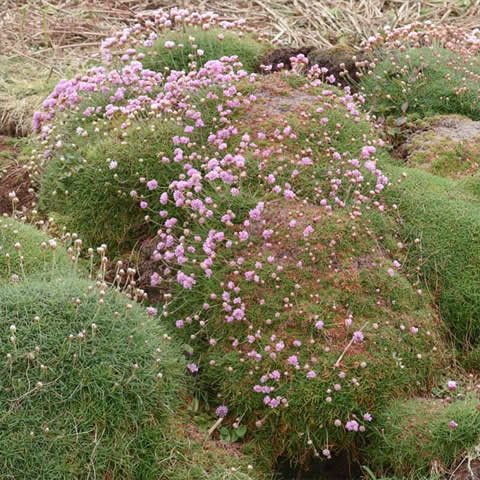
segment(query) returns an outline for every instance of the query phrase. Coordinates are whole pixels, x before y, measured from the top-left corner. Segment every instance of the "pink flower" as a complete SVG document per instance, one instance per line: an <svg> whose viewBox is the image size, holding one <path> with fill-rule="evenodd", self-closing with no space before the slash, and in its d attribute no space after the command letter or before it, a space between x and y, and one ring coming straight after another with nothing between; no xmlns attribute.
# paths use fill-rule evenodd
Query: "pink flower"
<svg viewBox="0 0 480 480"><path fill-rule="evenodd" d="M197 373L199 369L198 370L198 366L194 363L192 363L187 365L188 370L192 373Z"/></svg>
<svg viewBox="0 0 480 480"><path fill-rule="evenodd" d="M351 420L347 422L345 426L346 430L351 431L358 431L359 427L359 426L358 422L354 420Z"/></svg>
<svg viewBox="0 0 480 480"><path fill-rule="evenodd" d="M307 236L314 232L314 230L312 226L309 225L304 229L303 234L305 236Z"/></svg>
<svg viewBox="0 0 480 480"><path fill-rule="evenodd" d="M352 338L354 344L355 343L360 343L364 340L364 336L362 332L360 331L355 331Z"/></svg>
<svg viewBox="0 0 480 480"><path fill-rule="evenodd" d="M459 425L456 422L452 420L452 421L449 422L449 426L452 430L456 428Z"/></svg>
<svg viewBox="0 0 480 480"><path fill-rule="evenodd" d="M291 365L298 365L298 360L296 355L289 356L287 362Z"/></svg>
<svg viewBox="0 0 480 480"><path fill-rule="evenodd" d="M450 391L452 391L456 390L457 386L455 381L450 380L450 381L447 382L447 386Z"/></svg>
<svg viewBox="0 0 480 480"><path fill-rule="evenodd" d="M147 182L147 188L150 190L155 190L158 186L158 182L154 179L153 179Z"/></svg>

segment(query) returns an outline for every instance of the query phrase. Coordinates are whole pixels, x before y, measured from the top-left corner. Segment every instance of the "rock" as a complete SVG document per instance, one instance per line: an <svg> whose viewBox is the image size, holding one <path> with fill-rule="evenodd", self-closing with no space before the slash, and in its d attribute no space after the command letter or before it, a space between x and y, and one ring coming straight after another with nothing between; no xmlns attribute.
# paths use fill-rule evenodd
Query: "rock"
<svg viewBox="0 0 480 480"><path fill-rule="evenodd" d="M262 65L269 66L273 66L269 73L279 71L278 65L283 63L285 69L291 69L291 65L290 58L294 57L301 54L308 57L308 54L314 50L314 46L304 46L306 47L294 48L289 47L283 48L279 48L269 52L260 59L260 64L258 71L264 71L260 66Z"/></svg>
<svg viewBox="0 0 480 480"><path fill-rule="evenodd" d="M447 115L433 117L422 124L421 129L409 137L408 141L403 146L403 151L409 165L415 167L420 167L440 176L447 177L463 177L478 173L480 160L480 121L474 121L458 115Z"/></svg>
<svg viewBox="0 0 480 480"><path fill-rule="evenodd" d="M331 48L325 49L318 49L312 46L308 46L297 48L280 48L272 51L261 58L260 65L272 66L271 72L279 71L278 65L283 63L285 69L291 69L291 65L290 58L302 54L308 58L310 67L317 64L320 68L328 68L328 75L334 74L337 83L343 85L353 83L358 80L358 71L360 67L359 62L364 62L367 58L364 53L360 52L349 46L341 44ZM259 70L264 71L260 67Z"/></svg>
<svg viewBox="0 0 480 480"><path fill-rule="evenodd" d="M329 75L333 74L336 78L336 83L345 84L353 83L358 80L359 62L364 62L366 58L365 54L345 45L338 45L328 49L315 49L308 54L309 66L317 65L321 68L327 68Z"/></svg>

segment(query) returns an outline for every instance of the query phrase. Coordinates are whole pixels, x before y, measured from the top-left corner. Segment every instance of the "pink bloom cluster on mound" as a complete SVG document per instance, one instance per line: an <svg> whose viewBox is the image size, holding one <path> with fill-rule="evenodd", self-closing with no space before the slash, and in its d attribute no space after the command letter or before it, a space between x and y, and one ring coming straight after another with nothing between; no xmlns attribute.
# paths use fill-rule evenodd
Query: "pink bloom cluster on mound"
<svg viewBox="0 0 480 480"><path fill-rule="evenodd" d="M317 67L310 68L305 89L313 104L303 106L298 115L308 126L310 137L299 147L300 127L285 119L272 129L235 122L235 115L250 110L258 103L255 94L242 92L241 82L255 86L259 80L254 74L248 75L233 56L207 62L204 67L186 72L173 71L167 76L144 69L133 48L155 39L155 29L186 23L208 28L217 18L174 9L167 13L162 11L140 18L139 23L107 40L102 47L106 57L129 55L129 63L120 68L99 67L60 83L44 103L42 112L35 115L36 130L41 132L49 156L66 147L55 133L54 117L60 113L82 119L93 116L99 122L76 129L78 137L102 135L109 130L101 124L116 122L125 133L124 141L128 142L128 127L134 119L144 119L146 129L149 117L173 120L183 128L183 134L172 136L173 155L160 154L157 162L165 166L165 178L122 178L122 187L135 203L158 225L157 244L152 256L159 266L150 278L152 286L179 284L176 295L168 296L159 315L172 320L178 329L188 329L193 340L199 334L206 338L210 349L226 348L217 338L226 338L243 363L251 369L251 391L259 398L261 417L288 407L294 381L320 382L325 366L316 355L330 352L326 340L332 327L328 319L305 315L313 327L309 341L293 338L282 328L277 328L292 309L303 287L301 279L282 301L282 307L270 311L269 299L258 294L259 317L253 315L250 303L252 287L279 286L287 282L284 257L273 248L285 235L269 212L270 205L283 204L295 213L288 223L289 236L301 238L308 249L315 238L325 240L327 253L334 259L336 239L324 239L317 225L323 218L335 220L334 211L346 211L352 224L369 209L385 210L380 194L389 182L377 165L376 153L382 142L363 134L358 151L337 151L331 144L347 123L359 123L362 97L346 89L341 93L322 83L327 72ZM366 329L352 313L338 329L346 344L361 350L378 328L378 324ZM346 369L334 372L331 386L322 393L326 408L345 392L353 392L362 384L357 375ZM200 93L200 103L213 102L217 122L207 128L205 119L191 96ZM347 431L362 432L373 417L366 412L361 420L345 412ZM189 304L190 292L200 288L204 299L203 306L193 305L186 315L177 314L176 305ZM238 205L251 203L253 174L257 199L245 213ZM120 172L117 160L105 164L106 171ZM397 333L404 336L419 332L403 326ZM193 375L204 369L191 362L187 367ZM97 93L107 97L106 106L96 104ZM305 261L295 258L294 268L301 272ZM314 206L316 214L305 218L302 211ZM217 409L217 416L224 417L229 410L223 406ZM293 60L294 65L305 65L306 59L301 56ZM342 425L342 420L329 422L336 427ZM340 366L332 363L327 366L331 371ZM360 362L359 369L368 368L367 362ZM215 367L215 360L210 360L208 367ZM249 258L251 252L259 252L258 256Z"/></svg>
<svg viewBox="0 0 480 480"><path fill-rule="evenodd" d="M185 9L174 7L167 11L162 9L150 12L139 13L136 17L137 23L118 32L113 36L104 40L101 49L104 57L108 63L117 57L122 61L128 61L133 58L142 59L144 54L137 52L139 48L143 49L152 47L155 40L166 31L195 26L207 31L214 27L229 30L239 31L241 36L246 24L245 19L238 19L234 21L220 21L218 13L206 12L201 13ZM174 42L168 41L167 48L173 47Z"/></svg>
<svg viewBox="0 0 480 480"><path fill-rule="evenodd" d="M451 25L437 25L429 21L423 22L416 22L404 26L392 28L387 24L382 31L370 37L363 43L362 47L368 49L380 46L395 49L405 50L406 48L433 47L439 47L448 49L461 54L476 54L480 48L480 30L476 28L472 30Z"/></svg>
<svg viewBox="0 0 480 480"><path fill-rule="evenodd" d="M104 67L97 67L90 70L84 75L78 75L70 80L61 80L52 92L43 103L43 110L35 113L33 119L34 128L36 132L42 131L42 137L46 139L52 128L51 120L60 112L77 112L86 117L94 115L110 119L119 114L127 119L131 119L149 112L158 113L167 112L170 116L185 114L196 121L189 128L190 134L193 128L203 127L200 112L192 111L195 107L186 103L184 98L196 91L225 83L237 82L248 75L244 70L240 70L236 57L223 57L219 60L210 60L199 70L186 73L182 71L173 71L166 77L159 73L144 69L141 62L134 61L119 70L114 69L109 71ZM105 106L88 105L80 113L78 105L83 104L95 93L100 93L108 97L109 103ZM175 140L177 143L188 142L186 136ZM127 91L129 98L124 98ZM255 76L250 76L252 82ZM232 101L232 107L237 103Z"/></svg>

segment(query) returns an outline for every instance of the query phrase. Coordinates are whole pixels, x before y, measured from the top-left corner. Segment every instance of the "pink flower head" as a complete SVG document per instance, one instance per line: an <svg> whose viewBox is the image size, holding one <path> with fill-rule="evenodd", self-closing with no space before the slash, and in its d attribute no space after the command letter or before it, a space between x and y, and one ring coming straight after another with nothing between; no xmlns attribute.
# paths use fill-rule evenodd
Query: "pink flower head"
<svg viewBox="0 0 480 480"><path fill-rule="evenodd" d="M290 365L294 365L294 366L298 365L298 359L296 355L289 356L287 361Z"/></svg>
<svg viewBox="0 0 480 480"><path fill-rule="evenodd" d="M353 338L352 336L353 343L360 343L364 340L364 336L362 332L360 331L355 331L353 334Z"/></svg>
<svg viewBox="0 0 480 480"><path fill-rule="evenodd" d="M193 374L198 372L198 367L195 363L191 363L187 365L188 370Z"/></svg>
<svg viewBox="0 0 480 480"><path fill-rule="evenodd" d="M217 408L215 412L218 417L223 418L228 414L228 407L224 406L226 405L222 405L218 407Z"/></svg>
<svg viewBox="0 0 480 480"><path fill-rule="evenodd" d="M354 420L351 420L347 422L345 426L346 430L351 431L358 431L359 427L359 426L358 422Z"/></svg>
<svg viewBox="0 0 480 480"><path fill-rule="evenodd" d="M147 182L147 188L150 190L155 190L158 186L158 182L154 179L153 179Z"/></svg>

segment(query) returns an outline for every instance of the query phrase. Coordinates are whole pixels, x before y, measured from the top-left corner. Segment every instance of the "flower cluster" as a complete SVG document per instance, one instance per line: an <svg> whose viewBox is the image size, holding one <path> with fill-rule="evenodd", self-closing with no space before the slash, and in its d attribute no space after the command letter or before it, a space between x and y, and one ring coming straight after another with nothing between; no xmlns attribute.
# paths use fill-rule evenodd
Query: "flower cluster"
<svg viewBox="0 0 480 480"><path fill-rule="evenodd" d="M231 409L245 410L242 402L251 402L249 421L260 428L286 422L285 434L295 436L291 445L312 445L315 455L345 441L345 431L363 433L372 419L363 380L376 386L385 376L376 369L416 372L418 362L428 371L437 356L431 354L436 335L428 329L429 316L415 320L409 317L410 300L399 307L385 290L393 289L402 263L381 253L368 215L383 215L386 210L382 195L389 181L378 165L377 153L384 147L362 110L364 98L347 87L342 91L331 85L336 79L315 65L302 76L307 59L301 56L292 59L293 71L261 79L245 71L235 56L209 60L202 67L162 74L144 68L136 46L148 47L162 30L181 24L196 25L207 30L218 18L176 9L151 14L102 44L107 61L119 56L123 67L98 67L58 85L34 119L45 146L44 156L62 164L66 181L73 182L87 171L86 143L114 134L124 145L137 145L138 130L149 130L154 122L175 126L175 133L166 139L171 152L156 151L146 169L142 150L134 169L125 168L119 159L108 157L92 175L104 174L145 218L145 225L155 225L151 286L165 291L164 301L154 313L174 324L180 337L196 346L195 361L186 366L192 374L210 376L223 385L222 397ZM304 396L311 398L306 424L290 410ZM409 377L400 373L393 390L410 383ZM312 422L315 426L315 439L302 434ZM61 121L76 127L59 134ZM366 274L375 287L369 290L360 275ZM228 408L222 405L216 412L219 417L227 416Z"/></svg>

